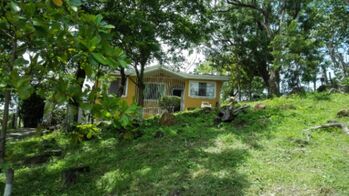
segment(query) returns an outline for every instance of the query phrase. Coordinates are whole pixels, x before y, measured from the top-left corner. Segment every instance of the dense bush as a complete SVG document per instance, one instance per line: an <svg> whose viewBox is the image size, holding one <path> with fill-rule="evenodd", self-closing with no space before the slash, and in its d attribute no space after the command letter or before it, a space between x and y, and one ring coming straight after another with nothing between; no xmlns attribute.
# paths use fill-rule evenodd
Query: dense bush
<svg viewBox="0 0 349 196"><path fill-rule="evenodd" d="M66 112L66 108L64 107L55 107L51 114L52 116L51 123L49 124L54 125L62 125L64 123Z"/></svg>
<svg viewBox="0 0 349 196"><path fill-rule="evenodd" d="M94 139L95 138L99 138L99 137L101 133L101 129L99 128L94 124L83 124L75 126L71 133L73 137L73 140L80 142L86 140Z"/></svg>
<svg viewBox="0 0 349 196"><path fill-rule="evenodd" d="M142 120L142 114L140 109L137 105L133 104L129 106L126 101L112 95L107 95L99 99L99 104L95 104L92 110L92 112L97 119L101 120L112 127L118 129L133 129L134 127L139 125Z"/></svg>
<svg viewBox="0 0 349 196"><path fill-rule="evenodd" d="M166 109L167 111L172 112L180 111L180 108L181 98L176 96L165 96L160 98L159 104L162 109Z"/></svg>

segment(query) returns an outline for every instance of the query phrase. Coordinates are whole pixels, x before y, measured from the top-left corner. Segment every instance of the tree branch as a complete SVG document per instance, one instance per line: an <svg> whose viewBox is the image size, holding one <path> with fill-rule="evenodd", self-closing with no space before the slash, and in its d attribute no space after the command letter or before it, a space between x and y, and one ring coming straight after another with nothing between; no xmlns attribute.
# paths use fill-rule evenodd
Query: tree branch
<svg viewBox="0 0 349 196"><path fill-rule="evenodd" d="M348 135L349 135L349 130L346 124L342 123L338 123L337 122L333 123L329 123L317 126L312 127L304 130L303 131L307 139L308 142L310 140L312 131L319 129L330 128L336 127L337 128L341 128L344 133Z"/></svg>

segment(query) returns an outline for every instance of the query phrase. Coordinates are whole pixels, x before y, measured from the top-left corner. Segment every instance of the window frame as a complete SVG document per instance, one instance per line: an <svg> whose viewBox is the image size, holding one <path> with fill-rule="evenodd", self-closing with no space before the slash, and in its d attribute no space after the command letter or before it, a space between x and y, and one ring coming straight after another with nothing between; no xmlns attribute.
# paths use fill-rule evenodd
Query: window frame
<svg viewBox="0 0 349 196"><path fill-rule="evenodd" d="M154 84L163 85L164 87L164 96L166 93L166 84L163 82L145 82L144 84L145 86L148 84ZM145 94L143 91L144 100L149 101L157 101L162 97L160 97L156 99L149 99L145 98ZM144 92L145 90L146 87L144 87Z"/></svg>
<svg viewBox="0 0 349 196"><path fill-rule="evenodd" d="M123 93L121 97L123 98L127 97L128 93L128 80L129 80L127 76L126 81L126 83L124 91L126 93ZM118 80L121 80L121 77L116 77L116 78L111 80L108 88L110 88L111 83Z"/></svg>
<svg viewBox="0 0 349 196"><path fill-rule="evenodd" d="M194 80L189 80L188 93L189 97L194 98L201 99L205 98L203 99L216 99L217 89L217 82L215 81L210 81ZM214 93L213 97L206 96L202 96L192 95L191 93L191 89L192 83L205 83L209 84L209 83L214 85Z"/></svg>

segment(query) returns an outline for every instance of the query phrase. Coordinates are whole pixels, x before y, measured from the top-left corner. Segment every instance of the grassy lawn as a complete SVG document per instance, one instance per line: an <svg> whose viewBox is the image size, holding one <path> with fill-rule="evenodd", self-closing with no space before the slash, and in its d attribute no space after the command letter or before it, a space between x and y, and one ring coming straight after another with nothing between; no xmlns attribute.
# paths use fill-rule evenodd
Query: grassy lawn
<svg viewBox="0 0 349 196"><path fill-rule="evenodd" d="M328 95L312 94L304 97L294 96L261 101L267 106L265 110L255 111L251 109L246 113L241 115L233 122L218 125L214 124L215 112L194 111L176 114L178 124L167 127L159 127L155 120L149 120L142 129L145 133L143 137L130 141L120 141L109 132L99 140L85 142L79 145L70 144L70 139L64 134L57 132L41 137L34 137L19 141L8 143L8 156L15 164L15 174L14 195L112 195L116 194L141 195L179 195L254 195L258 194L295 195L349 195L349 136L342 133L340 129L329 129L314 132L310 141L306 142L302 129L325 123L330 119L349 123L349 117L336 119L336 114L340 109L349 108L349 96L340 94ZM32 156L49 148L59 148L63 150L63 156L50 159L48 163L30 166L20 163L24 158ZM64 185L61 172L68 167L90 165L90 172L78 176L77 183L69 186ZM154 133L160 130L165 133L164 137L154 139ZM4 177L1 173L1 189L4 185Z"/></svg>

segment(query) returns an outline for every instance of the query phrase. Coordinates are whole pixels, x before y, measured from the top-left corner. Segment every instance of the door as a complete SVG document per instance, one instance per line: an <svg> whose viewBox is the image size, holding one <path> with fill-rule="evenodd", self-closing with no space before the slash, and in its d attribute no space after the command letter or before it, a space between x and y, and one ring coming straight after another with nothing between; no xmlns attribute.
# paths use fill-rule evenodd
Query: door
<svg viewBox="0 0 349 196"><path fill-rule="evenodd" d="M183 111L184 107L184 103L183 98L184 98L183 94L184 90L180 88L176 88L172 90L172 96L176 96L181 97L180 110L181 111Z"/></svg>

